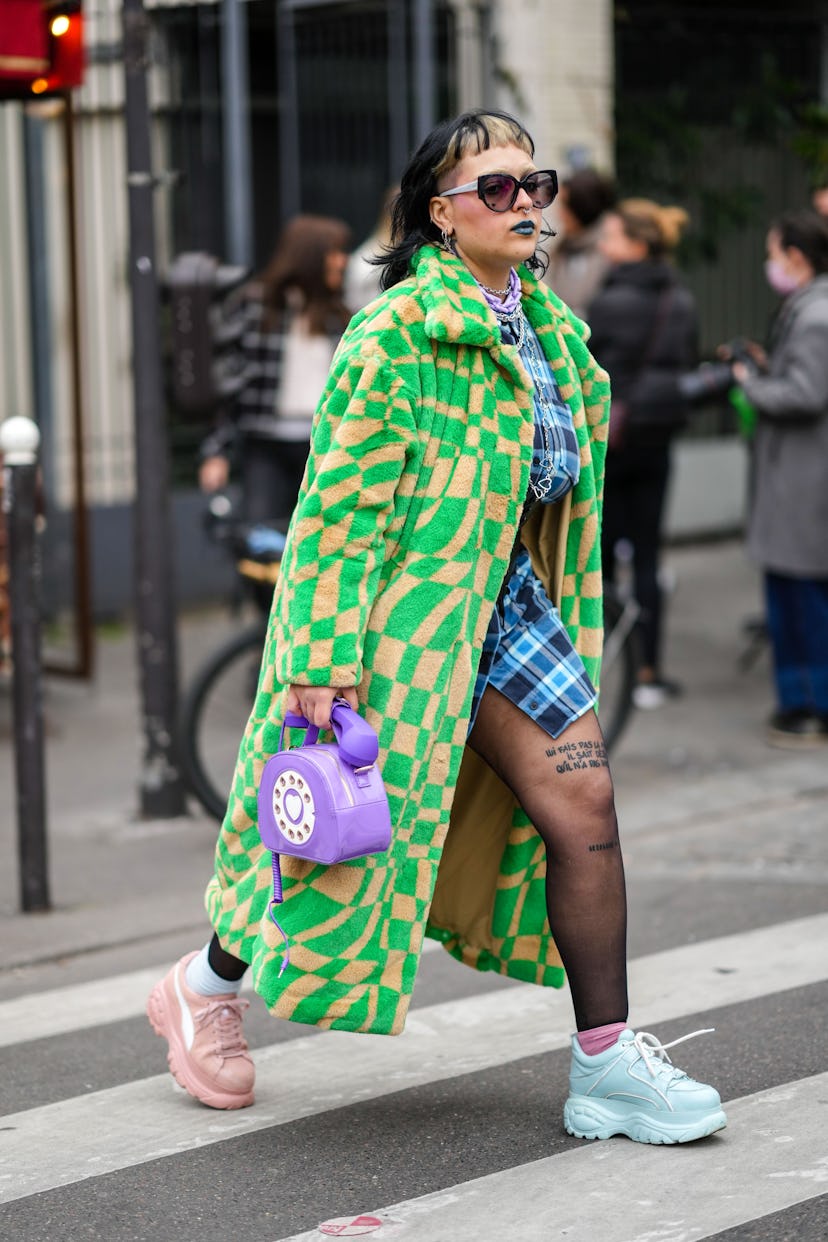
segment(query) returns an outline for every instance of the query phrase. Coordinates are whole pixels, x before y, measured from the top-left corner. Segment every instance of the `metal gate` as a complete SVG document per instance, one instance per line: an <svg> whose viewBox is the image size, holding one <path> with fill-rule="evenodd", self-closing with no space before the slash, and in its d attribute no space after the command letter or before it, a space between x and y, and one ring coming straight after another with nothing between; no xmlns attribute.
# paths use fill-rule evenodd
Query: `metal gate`
<svg viewBox="0 0 828 1242"><path fill-rule="evenodd" d="M454 111L454 38L452 10L439 0L345 0L338 3L321 3L317 0L284 0L279 7L280 154L280 213L283 219L301 209L344 215L359 236L371 230L384 189L398 179L411 149L433 125L436 118Z"/></svg>
<svg viewBox="0 0 828 1242"><path fill-rule="evenodd" d="M384 190L398 178L412 148L438 118L456 110L455 7L447 0L278 0L251 0L243 6L247 37L246 88L249 102L250 184L232 182L232 156L223 119L229 102L221 64L224 34L221 4L155 9L153 20L161 47L159 58L168 68L168 92L154 110L166 138L169 165L179 173L170 204L172 253L201 248L228 260L242 261L227 252L227 178L230 170L230 192L244 198L252 222L253 266L260 267L271 253L281 223L300 210L345 218L358 238L372 231Z"/></svg>

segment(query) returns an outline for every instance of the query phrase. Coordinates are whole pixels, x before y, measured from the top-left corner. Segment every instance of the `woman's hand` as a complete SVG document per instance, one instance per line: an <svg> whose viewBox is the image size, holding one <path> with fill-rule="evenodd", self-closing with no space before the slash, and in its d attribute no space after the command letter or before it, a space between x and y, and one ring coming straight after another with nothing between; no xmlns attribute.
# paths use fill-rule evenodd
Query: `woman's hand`
<svg viewBox="0 0 828 1242"><path fill-rule="evenodd" d="M358 706L356 687L322 687L299 685L290 685L286 705L286 711L304 716L312 724L323 729L331 728L330 712L334 699L339 698L345 699L355 711Z"/></svg>
<svg viewBox="0 0 828 1242"><path fill-rule="evenodd" d="M766 350L759 344L749 340L745 342L747 351L761 372L768 370L769 360Z"/></svg>
<svg viewBox="0 0 828 1242"><path fill-rule="evenodd" d="M757 343L751 340L741 338L736 342L720 345L716 351L717 357L732 364L733 376L737 383L742 383L744 379L749 377L757 372L747 365L748 359L752 360L759 372L765 372L768 368L768 358L765 349Z"/></svg>

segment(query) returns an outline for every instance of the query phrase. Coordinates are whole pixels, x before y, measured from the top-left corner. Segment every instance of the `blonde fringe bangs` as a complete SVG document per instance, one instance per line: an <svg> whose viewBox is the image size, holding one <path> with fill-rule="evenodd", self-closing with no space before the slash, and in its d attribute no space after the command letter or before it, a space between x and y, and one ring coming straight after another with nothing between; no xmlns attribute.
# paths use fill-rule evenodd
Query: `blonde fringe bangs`
<svg viewBox="0 0 828 1242"><path fill-rule="evenodd" d="M488 139L488 145L482 140L482 136L473 129L462 135L458 134L453 136L441 161L434 169L434 175L438 178L456 167L466 156L478 154L485 149L516 145L532 157L534 144L526 131L512 123L495 116L485 116L480 118L480 123Z"/></svg>

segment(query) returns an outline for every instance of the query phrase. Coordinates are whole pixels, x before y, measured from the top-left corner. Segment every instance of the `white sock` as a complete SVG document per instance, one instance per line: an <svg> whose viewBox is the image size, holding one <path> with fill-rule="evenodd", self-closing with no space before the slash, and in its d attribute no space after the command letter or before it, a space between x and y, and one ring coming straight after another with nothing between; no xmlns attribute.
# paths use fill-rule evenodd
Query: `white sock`
<svg viewBox="0 0 828 1242"><path fill-rule="evenodd" d="M219 995L238 994L241 987L242 979L232 981L224 979L213 970L209 963L208 957L209 943L189 962L185 972L185 980L188 987L199 995L207 997Z"/></svg>

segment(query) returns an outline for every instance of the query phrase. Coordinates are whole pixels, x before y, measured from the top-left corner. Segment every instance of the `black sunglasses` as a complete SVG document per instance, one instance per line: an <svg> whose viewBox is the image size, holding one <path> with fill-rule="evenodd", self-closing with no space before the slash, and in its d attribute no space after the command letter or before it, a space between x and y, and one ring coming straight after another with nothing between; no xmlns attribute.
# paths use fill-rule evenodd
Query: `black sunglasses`
<svg viewBox="0 0 828 1242"><path fill-rule="evenodd" d="M447 196L476 191L479 197L486 207L495 212L502 213L512 208L521 189L525 190L535 208L543 209L551 205L558 193L558 180L555 170L539 170L529 174L520 181L510 174L498 173L482 174L477 180L443 192L443 196Z"/></svg>

